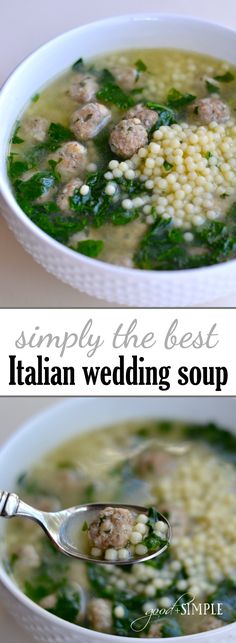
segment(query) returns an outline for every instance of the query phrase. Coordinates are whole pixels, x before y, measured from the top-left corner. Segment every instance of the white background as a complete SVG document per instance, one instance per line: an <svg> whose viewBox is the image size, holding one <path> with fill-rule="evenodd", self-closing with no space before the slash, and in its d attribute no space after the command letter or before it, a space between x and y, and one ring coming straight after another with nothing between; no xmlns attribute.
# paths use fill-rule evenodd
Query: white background
<svg viewBox="0 0 236 643"><path fill-rule="evenodd" d="M108 0L91 0L86 2L79 0L10 0L0 0L0 84L4 81L16 64L29 53L43 43L62 32L83 23L107 16L145 10L171 12L199 17L218 22L236 29L236 4L234 0L144 0ZM63 284L40 268L15 240L8 230L4 221L0 217L0 306L62 306L69 307L106 305L78 292ZM1 423L0 428L0 443L25 419L42 408L57 401L50 399L22 399L0 400ZM11 621L13 620L0 609L0 643L32 643L32 639L19 630ZM225 305L236 305L236 296L223 304Z"/></svg>

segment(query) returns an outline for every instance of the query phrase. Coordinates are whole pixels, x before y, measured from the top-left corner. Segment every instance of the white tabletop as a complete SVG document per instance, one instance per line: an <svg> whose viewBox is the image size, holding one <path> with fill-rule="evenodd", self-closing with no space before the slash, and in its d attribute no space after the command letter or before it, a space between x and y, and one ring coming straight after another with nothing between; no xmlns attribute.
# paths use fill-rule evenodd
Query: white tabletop
<svg viewBox="0 0 236 643"><path fill-rule="evenodd" d="M129 13L144 9L144 3L137 0L119 0L119 4L113 0L103 0L84 3L74 0L49 0L40 0L39 4L30 0L10 0L1 4L0 37L1 48L0 65L0 84L4 80L19 61L44 42L64 31L86 22L111 15ZM47 274L22 248L8 230L4 221L0 218L0 305L8 307L27 306L44 307L51 306L60 307L103 306L107 304L82 294L63 284L55 278ZM200 17L218 22L236 28L236 4L231 0L182 0L145 0L145 10L171 12ZM0 444L23 421L36 412L57 401L48 398L6 399L0 398ZM14 625L12 618L5 613L0 606L0 643L33 643L32 638L27 636ZM236 306L236 295L230 299L215 303L219 305Z"/></svg>
<svg viewBox="0 0 236 643"><path fill-rule="evenodd" d="M191 15L220 22L228 26L236 26L236 4L231 0L183 0L146 0L144 4L139 0L106 0L83 2L76 0L49 0L41 0L38 6L30 0L11 0L7 2L1 2L0 38L2 54L0 58L0 84L6 78L14 67L26 56L40 45L55 36L80 24L111 15L129 13L145 10L155 11L172 12ZM49 306L80 307L93 307L107 306L107 303L81 293L62 283L54 277L46 273L23 249L8 230L5 222L0 218L0 305L8 307L19 306L45 307ZM236 306L236 290L235 295L214 303L220 306ZM213 301L208 303L213 306Z"/></svg>

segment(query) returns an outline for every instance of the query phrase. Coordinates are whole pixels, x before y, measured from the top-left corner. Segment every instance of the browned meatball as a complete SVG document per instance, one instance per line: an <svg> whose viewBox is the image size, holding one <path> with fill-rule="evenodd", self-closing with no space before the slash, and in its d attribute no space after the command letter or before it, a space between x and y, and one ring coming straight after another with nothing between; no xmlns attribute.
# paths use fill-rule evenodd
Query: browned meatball
<svg viewBox="0 0 236 643"><path fill-rule="evenodd" d="M230 114L228 106L217 96L205 97L207 98L198 99L192 103L189 109L194 116L203 124L208 124L213 121L220 123L224 123L230 118Z"/></svg>
<svg viewBox="0 0 236 643"><path fill-rule="evenodd" d="M120 87L124 89L125 90L129 90L133 89L136 84L138 77L138 73L136 69L132 67L114 67L111 71L116 80Z"/></svg>
<svg viewBox="0 0 236 643"><path fill-rule="evenodd" d="M74 195L75 190L80 188L82 184L82 180L78 178L73 178L64 186L60 192L57 197L57 204L59 208L63 211L67 211L70 210L70 205L69 198Z"/></svg>
<svg viewBox="0 0 236 643"><path fill-rule="evenodd" d="M126 114L126 118L130 119L131 118L138 118L141 122L145 129L150 130L156 123L158 119L158 114L157 112L146 107L142 104L140 103L130 109Z"/></svg>
<svg viewBox="0 0 236 643"><path fill-rule="evenodd" d="M145 146L148 142L148 137L147 132L145 128L138 119L134 118L129 118L121 121L117 124L111 133L109 141L112 151L119 156L123 158L129 158L138 151L141 147Z"/></svg>
<svg viewBox="0 0 236 643"><path fill-rule="evenodd" d="M40 142L44 142L46 138L49 126L49 123L47 119L42 117L30 117L23 122L21 128L20 132L23 138L25 137L29 140Z"/></svg>
<svg viewBox="0 0 236 643"><path fill-rule="evenodd" d="M98 103L88 103L72 114L71 124L71 128L75 135L77 139L85 141L94 137L98 134L100 130L106 126L111 117L110 111L107 107L102 104Z"/></svg>
<svg viewBox="0 0 236 643"><path fill-rule="evenodd" d="M128 509L107 507L105 510L101 511L97 518L91 523L88 534L92 545L103 550L107 549L108 547L121 548L126 546L130 538L134 521L134 517Z"/></svg>
<svg viewBox="0 0 236 643"><path fill-rule="evenodd" d="M49 161L50 159L58 161L57 168L63 180L68 180L73 177L79 174L84 170L87 159L87 152L85 147L81 144L76 141L71 141L63 145L54 153L49 156Z"/></svg>
<svg viewBox="0 0 236 643"><path fill-rule="evenodd" d="M69 91L72 98L80 103L86 103L92 100L96 94L99 88L98 84L94 76L87 74L78 73L73 79L71 83Z"/></svg>
<svg viewBox="0 0 236 643"><path fill-rule="evenodd" d="M139 474L144 476L150 474L165 475L170 472L173 468L175 464L175 458L170 454L162 450L156 450L152 449L145 452L140 455L138 459L136 467Z"/></svg>
<svg viewBox="0 0 236 643"><path fill-rule="evenodd" d="M199 627L199 632L211 631L212 630L222 627L223 623L218 619L212 615L209 615L202 623Z"/></svg>
<svg viewBox="0 0 236 643"><path fill-rule="evenodd" d="M93 629L100 632L110 632L112 628L112 605L111 601L105 599L99 598L94 598L89 601L88 606L88 615L89 621Z"/></svg>

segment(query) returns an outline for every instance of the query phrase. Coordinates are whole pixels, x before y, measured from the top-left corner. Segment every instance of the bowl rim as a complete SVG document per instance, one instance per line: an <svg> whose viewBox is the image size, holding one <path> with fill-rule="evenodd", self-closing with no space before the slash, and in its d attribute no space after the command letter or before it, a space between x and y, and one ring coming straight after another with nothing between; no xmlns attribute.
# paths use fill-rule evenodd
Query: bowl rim
<svg viewBox="0 0 236 643"><path fill-rule="evenodd" d="M27 597L21 589L17 585L4 568L3 562L0 558L0 581L15 598L28 609L40 617L42 617L48 622L55 626L62 624L70 632L88 636L88 633L96 639L105 643L115 643L119 641L122 643L137 643L137 641L144 643L148 640L153 643L161 639L153 638L149 639L136 637L121 637L114 634L111 635L106 633L96 631L64 620L59 617L52 614ZM50 422L50 418L61 411L65 411L69 407L86 404L91 401L95 403L100 398L94 397L72 398L57 401L50 407L37 412L21 423L19 427L4 442L0 449L0 454L3 458L5 450L7 452L14 442L26 438L28 433L33 431L38 422ZM220 627L215 632L236 632L236 622ZM207 640L207 636L216 630L214 630L189 635L194 640ZM176 637L176 642L186 643L187 635ZM170 643L174 641L173 637L169 637L165 640ZM119 403L119 398L112 396L115 403ZM232 402L236 406L236 398L231 398ZM223 404L227 404L227 398L223 398ZM94 426L91 430L95 429L96 422Z"/></svg>
<svg viewBox="0 0 236 643"><path fill-rule="evenodd" d="M232 265L236 265L236 258L217 264L190 269L170 270L145 270L118 265L88 257L79 253L51 237L32 221L17 203L10 181L7 175L7 154L3 164L3 172L6 171L5 177L0 169L0 193L15 216L30 232L50 249L54 249L59 252L79 266L81 262L89 268L105 272L109 271L111 275L118 273L122 276L139 277L154 281L158 278L163 281L167 279L178 280L196 276L204 272L216 277L219 272L230 270ZM165 20L171 22L180 22L192 23L207 27L212 30L217 29L225 33L230 33L236 36L236 29L214 22L196 17L182 15L169 12L138 12L114 16L89 22L62 33L44 43L22 59L15 67L4 82L0 91L0 113L1 111L1 101L5 94L11 91L11 87L20 70L29 63L33 64L38 55L54 44L62 45L64 40L76 33L86 32L94 28L102 28L110 25L115 27L125 23L143 21L147 22Z"/></svg>

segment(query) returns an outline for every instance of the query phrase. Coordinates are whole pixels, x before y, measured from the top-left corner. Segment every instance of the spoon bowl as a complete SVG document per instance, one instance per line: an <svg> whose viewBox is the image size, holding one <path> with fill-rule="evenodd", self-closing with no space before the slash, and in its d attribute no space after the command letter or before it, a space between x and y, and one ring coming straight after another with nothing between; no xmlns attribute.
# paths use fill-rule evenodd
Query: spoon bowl
<svg viewBox="0 0 236 643"><path fill-rule="evenodd" d="M118 504L111 504L93 503L72 507L56 512L48 512L40 511L24 502L19 498L17 494L4 491L0 491L0 516L5 518L22 517L30 519L37 523L44 531L60 552L69 556L88 562L110 565L124 565L147 561L160 555L167 549L171 538L171 527L166 517L158 511L158 518L166 524L166 530L165 539L162 546L143 555L133 555L127 559L109 560L91 555L86 549L86 539L85 532L89 526L99 514L109 507L116 509ZM141 514L148 516L148 509L141 506L123 504L119 504L119 508L129 510L138 515Z"/></svg>

